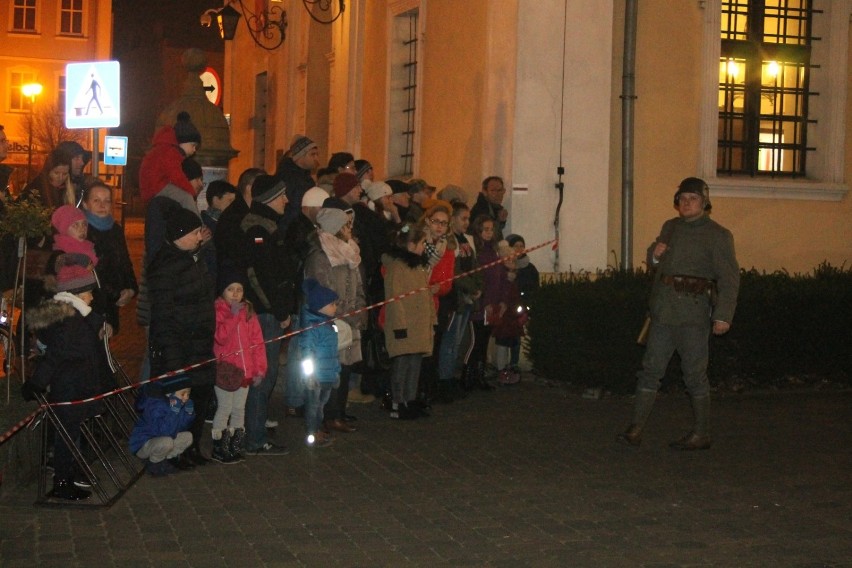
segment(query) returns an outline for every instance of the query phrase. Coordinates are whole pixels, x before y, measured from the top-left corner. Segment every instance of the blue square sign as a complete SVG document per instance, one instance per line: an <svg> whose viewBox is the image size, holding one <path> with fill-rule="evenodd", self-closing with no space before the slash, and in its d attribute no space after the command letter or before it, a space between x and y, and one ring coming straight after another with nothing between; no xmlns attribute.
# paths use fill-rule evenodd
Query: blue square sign
<svg viewBox="0 0 852 568"><path fill-rule="evenodd" d="M105 140L104 161L105 165L126 166L128 154L128 137L122 136L105 136Z"/></svg>
<svg viewBox="0 0 852 568"><path fill-rule="evenodd" d="M83 63L74 63L66 65L65 126L70 129L89 128L106 128L120 126L120 70L118 61L96 61Z"/></svg>

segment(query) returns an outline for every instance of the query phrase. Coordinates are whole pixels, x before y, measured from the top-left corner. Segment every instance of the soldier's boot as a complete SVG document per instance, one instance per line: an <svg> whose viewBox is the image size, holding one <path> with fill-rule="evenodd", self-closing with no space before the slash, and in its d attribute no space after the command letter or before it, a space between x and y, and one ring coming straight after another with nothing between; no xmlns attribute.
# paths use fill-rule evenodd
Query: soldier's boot
<svg viewBox="0 0 852 568"><path fill-rule="evenodd" d="M657 392L637 389L634 404L634 410L632 422L628 428L616 438L617 442L633 446L640 446L642 439L642 435L643 429L652 409L656 399Z"/></svg>
<svg viewBox="0 0 852 568"><path fill-rule="evenodd" d="M710 395L699 397L692 397L692 405L694 417L694 430L676 441L670 443L670 448L681 451L705 450L711 448L712 442L709 432L709 423Z"/></svg>

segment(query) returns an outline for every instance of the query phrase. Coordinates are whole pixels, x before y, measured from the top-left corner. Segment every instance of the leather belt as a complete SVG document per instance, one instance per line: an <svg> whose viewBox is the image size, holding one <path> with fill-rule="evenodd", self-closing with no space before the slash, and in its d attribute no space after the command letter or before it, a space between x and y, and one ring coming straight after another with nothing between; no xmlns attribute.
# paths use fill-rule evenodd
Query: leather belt
<svg viewBox="0 0 852 568"><path fill-rule="evenodd" d="M711 292L716 284L713 281L705 278L681 275L663 275L659 278L662 283L671 287L676 291L681 293L685 293L693 295L701 295Z"/></svg>

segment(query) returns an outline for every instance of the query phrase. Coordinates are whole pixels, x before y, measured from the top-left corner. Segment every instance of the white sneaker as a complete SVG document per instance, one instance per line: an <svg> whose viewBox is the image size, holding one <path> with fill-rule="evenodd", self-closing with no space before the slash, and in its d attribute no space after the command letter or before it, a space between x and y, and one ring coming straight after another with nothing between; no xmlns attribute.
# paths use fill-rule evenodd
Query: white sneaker
<svg viewBox="0 0 852 568"><path fill-rule="evenodd" d="M275 420L268 419L265 423L265 427L268 428L274 428L278 427L279 423Z"/></svg>

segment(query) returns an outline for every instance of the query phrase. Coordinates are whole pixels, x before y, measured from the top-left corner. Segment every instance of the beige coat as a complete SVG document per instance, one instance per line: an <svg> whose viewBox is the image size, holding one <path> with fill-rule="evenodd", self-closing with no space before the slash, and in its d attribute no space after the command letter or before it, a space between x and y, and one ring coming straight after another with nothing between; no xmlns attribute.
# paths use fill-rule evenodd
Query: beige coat
<svg viewBox="0 0 852 568"><path fill-rule="evenodd" d="M431 293L428 289L421 292L386 305L384 331L387 350L391 357L416 353L431 354L433 347L433 326L438 322ZM390 253L383 255L382 262L385 269L385 297L390 298L428 285L430 272L428 265L421 257L410 252L393 249Z"/></svg>

